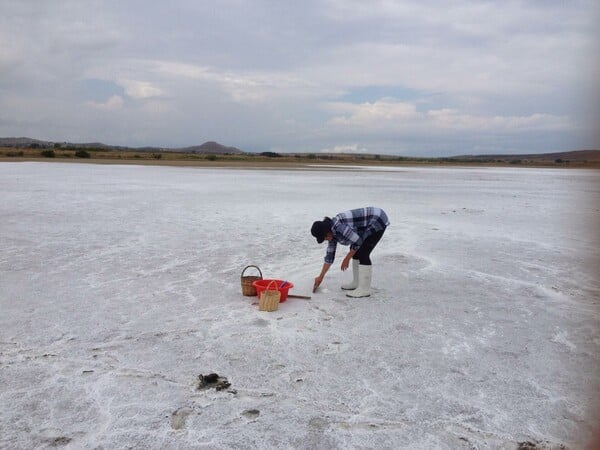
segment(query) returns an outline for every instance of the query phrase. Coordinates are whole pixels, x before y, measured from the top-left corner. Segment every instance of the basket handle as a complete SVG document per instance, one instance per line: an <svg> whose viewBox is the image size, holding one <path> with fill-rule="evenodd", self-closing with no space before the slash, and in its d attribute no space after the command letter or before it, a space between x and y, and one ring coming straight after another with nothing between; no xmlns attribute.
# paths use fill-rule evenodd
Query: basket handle
<svg viewBox="0 0 600 450"><path fill-rule="evenodd" d="M271 290L278 291L276 280L271 280L267 285L265 288L265 292L267 290ZM275 289L269 289L270 287L274 282L275 284Z"/></svg>
<svg viewBox="0 0 600 450"><path fill-rule="evenodd" d="M263 276L262 273L259 267L255 265L247 265L243 270L241 274L242 278L244 275L244 273L248 268L253 267L257 269L260 274L262 280Z"/></svg>

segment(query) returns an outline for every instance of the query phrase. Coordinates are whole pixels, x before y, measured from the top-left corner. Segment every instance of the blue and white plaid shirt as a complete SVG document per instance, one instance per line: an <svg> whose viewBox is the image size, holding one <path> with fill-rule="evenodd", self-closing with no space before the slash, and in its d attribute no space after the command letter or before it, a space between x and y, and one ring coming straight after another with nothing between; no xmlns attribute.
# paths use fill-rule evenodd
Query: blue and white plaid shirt
<svg viewBox="0 0 600 450"><path fill-rule="evenodd" d="M332 220L332 232L333 238L328 244L325 257L325 262L331 264L334 262L337 244L349 245L351 250L358 250L361 246L365 239L374 233L383 230L390 224L387 215L382 209L375 207L366 207L338 213Z"/></svg>

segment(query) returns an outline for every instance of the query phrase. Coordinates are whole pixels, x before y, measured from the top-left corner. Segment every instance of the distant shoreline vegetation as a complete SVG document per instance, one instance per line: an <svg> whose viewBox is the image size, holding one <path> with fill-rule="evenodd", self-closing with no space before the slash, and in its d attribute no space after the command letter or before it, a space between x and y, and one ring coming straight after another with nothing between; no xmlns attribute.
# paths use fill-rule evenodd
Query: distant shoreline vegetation
<svg viewBox="0 0 600 450"><path fill-rule="evenodd" d="M201 165L214 163L243 165L280 164L292 165L321 163L328 164L401 165L482 165L505 166L578 167L600 168L600 150L584 150L558 153L510 155L470 155L447 157L416 157L374 154L323 153L316 152L296 153L280 153L269 151L258 153L248 153L233 147L227 147L214 142L209 142L199 146L182 149L133 148L106 146L102 144L85 144L49 143L21 138L19 143L10 142L14 145L1 145L8 138L2 138L0 142L0 161L31 160L81 160L109 162L131 162L163 164Z"/></svg>

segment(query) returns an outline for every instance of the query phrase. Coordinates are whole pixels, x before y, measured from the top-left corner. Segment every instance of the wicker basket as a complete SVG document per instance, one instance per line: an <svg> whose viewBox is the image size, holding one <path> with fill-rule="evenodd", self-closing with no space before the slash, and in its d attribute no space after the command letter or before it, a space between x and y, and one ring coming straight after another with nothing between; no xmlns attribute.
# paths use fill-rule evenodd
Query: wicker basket
<svg viewBox="0 0 600 450"><path fill-rule="evenodd" d="M242 294L245 296L257 296L257 291L255 287L254 287L252 283L257 280L262 280L263 278L260 268L254 265L247 265L243 270L241 276L241 282ZM244 276L245 270L252 267L256 268L260 274L260 276Z"/></svg>
<svg viewBox="0 0 600 450"><path fill-rule="evenodd" d="M277 288L277 284L275 280L269 283L265 289L261 293L259 300L259 311L269 311L267 312L277 311L279 303L281 294ZM274 284L274 290L269 288Z"/></svg>

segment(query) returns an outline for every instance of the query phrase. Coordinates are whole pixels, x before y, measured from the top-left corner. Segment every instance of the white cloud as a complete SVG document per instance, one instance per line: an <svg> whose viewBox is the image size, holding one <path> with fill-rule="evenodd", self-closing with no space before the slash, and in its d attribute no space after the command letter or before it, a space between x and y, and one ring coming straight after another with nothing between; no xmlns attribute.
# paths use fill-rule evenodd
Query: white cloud
<svg viewBox="0 0 600 450"><path fill-rule="evenodd" d="M325 148L320 151L322 153L360 153L362 154L370 152L367 148L361 147L357 144L344 144L342 145L336 145L330 148Z"/></svg>
<svg viewBox="0 0 600 450"><path fill-rule="evenodd" d="M112 111L122 109L124 104L124 100L121 96L117 95L113 95L105 102L87 102L87 104L97 109L101 110Z"/></svg>
<svg viewBox="0 0 600 450"><path fill-rule="evenodd" d="M222 140L242 148L300 150L352 145L359 149L396 149L403 136L410 136L406 143L429 149L431 141L448 143L444 151L487 133L499 146L544 151L555 139L564 149L600 146L595 131L599 113L597 98L589 93L598 85L593 62L599 53L596 26L600 6L591 0L568 2L477 2L458 0L440 6L439 1L418 0L309 0L306 5L274 9L269 1L233 2L226 8L214 8L202 2L175 0L173 4L149 3L139 11L129 2L114 2L65 0L56 5L22 0L0 1L0 41L7 43L0 51L0 109L12 112L0 125L0 135L26 135L64 140L71 136L56 136L57 130L76 130L94 140L115 139L123 119L101 111L128 111L127 129L121 134L124 145L183 145L202 140ZM103 80L123 87L91 97L76 87L85 79ZM97 110L103 121L85 119L90 106ZM545 139L531 149L534 133ZM129 133L133 127L145 133ZM99 103L85 103L92 97Z"/></svg>
<svg viewBox="0 0 600 450"><path fill-rule="evenodd" d="M575 126L569 118L565 116L558 116L549 114L537 113L525 116L478 116L462 113L458 111L450 109L442 109L428 111L426 117L427 122L438 129L442 129L458 131L484 131L505 132L509 133L518 132L545 131L559 131L574 130Z"/></svg>
<svg viewBox="0 0 600 450"><path fill-rule="evenodd" d="M159 74L168 78L181 78L202 79L210 77L210 71L208 67L177 61L172 61L155 60L151 61L140 61L137 63L148 67L148 70Z"/></svg>
<svg viewBox="0 0 600 450"><path fill-rule="evenodd" d="M331 103L325 106L334 111L345 113L342 115L334 117L328 121L332 126L353 127L363 127L372 130L387 128L391 126L398 126L399 122L408 121L412 121L420 118L421 114L417 112L415 105L409 103L399 102L389 99L383 99L372 103L353 104L351 103Z"/></svg>
<svg viewBox="0 0 600 450"><path fill-rule="evenodd" d="M145 70L155 74L163 83L175 83L179 80L185 79L196 80L213 85L228 95L230 99L240 103L260 103L283 98L290 98L309 95L313 97L321 93L318 85L291 73L276 70L270 71L223 70L218 68L187 63L183 62L154 60L155 61L139 61L138 65Z"/></svg>
<svg viewBox="0 0 600 450"><path fill-rule="evenodd" d="M151 82L126 79L120 79L117 83L125 89L125 93L130 97L134 99L146 99L163 96L163 91L159 88L153 85Z"/></svg>
<svg viewBox="0 0 600 450"><path fill-rule="evenodd" d="M524 116L499 116L477 115L464 113L454 109L437 109L424 112L419 112L414 104L396 101L392 99L384 99L371 103L354 104L348 103L327 103L326 108L338 114L328 121L328 125L335 129L343 129L352 130L356 133L403 133L407 130L435 132L447 131L456 132L460 131L475 132L489 131L509 133L535 131L557 131L574 130L575 126L568 117L542 113L536 113Z"/></svg>

